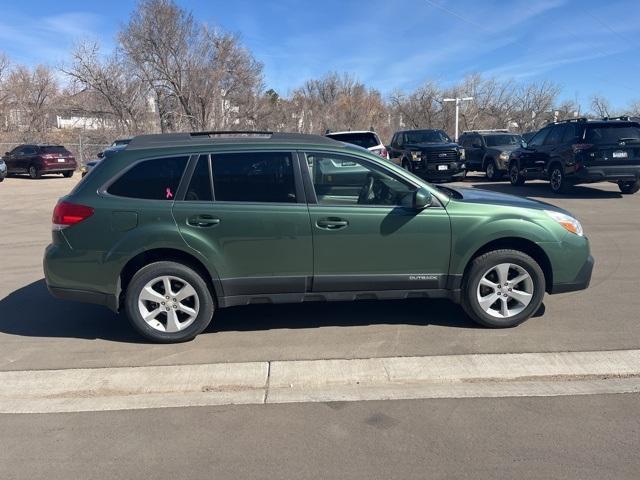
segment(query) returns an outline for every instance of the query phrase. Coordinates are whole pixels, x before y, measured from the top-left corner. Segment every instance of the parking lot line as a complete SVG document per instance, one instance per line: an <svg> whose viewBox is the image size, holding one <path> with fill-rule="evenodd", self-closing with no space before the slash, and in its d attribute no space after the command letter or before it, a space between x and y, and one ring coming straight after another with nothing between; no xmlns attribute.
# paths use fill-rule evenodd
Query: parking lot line
<svg viewBox="0 0 640 480"><path fill-rule="evenodd" d="M612 351L457 355L421 357L402 357L338 360L286 361L169 366L0 372L0 413L42 413L117 410L211 405L433 398L545 396L640 392L640 350Z"/></svg>

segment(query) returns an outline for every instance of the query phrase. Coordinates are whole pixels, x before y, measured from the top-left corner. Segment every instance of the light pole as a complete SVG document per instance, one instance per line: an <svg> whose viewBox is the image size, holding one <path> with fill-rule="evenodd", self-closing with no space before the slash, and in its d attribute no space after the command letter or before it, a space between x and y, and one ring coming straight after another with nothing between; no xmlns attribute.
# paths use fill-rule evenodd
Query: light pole
<svg viewBox="0 0 640 480"><path fill-rule="evenodd" d="M455 142L459 141L458 140L459 132L459 106L462 101L469 101L473 100L473 97L458 97L454 98L446 98L442 100L445 102L455 102L456 111L455 112Z"/></svg>

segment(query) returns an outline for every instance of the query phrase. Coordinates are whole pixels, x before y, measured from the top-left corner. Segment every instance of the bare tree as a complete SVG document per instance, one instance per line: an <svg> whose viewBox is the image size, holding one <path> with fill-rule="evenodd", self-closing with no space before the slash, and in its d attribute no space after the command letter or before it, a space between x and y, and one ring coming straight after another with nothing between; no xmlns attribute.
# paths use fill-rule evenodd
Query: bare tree
<svg viewBox="0 0 640 480"><path fill-rule="evenodd" d="M59 90L53 71L48 67L39 65L32 69L19 65L12 70L7 77L5 85L7 93L7 102L9 110L9 121L18 128L27 132L44 132L48 127L50 109Z"/></svg>
<svg viewBox="0 0 640 480"><path fill-rule="evenodd" d="M68 75L74 80L76 88L72 95L69 95L70 104L76 109L93 115L106 116L113 119L119 132L130 134L138 133L143 130L144 121L149 108L149 102L148 89L139 78L132 76L125 61L117 50L109 57L102 60L98 45L94 43L85 43L79 45L73 53L73 63L70 68L62 67L62 71Z"/></svg>
<svg viewBox="0 0 640 480"><path fill-rule="evenodd" d="M610 117L613 113L609 101L605 98L599 95L593 95L591 98L591 107L595 115L599 117Z"/></svg>
<svg viewBox="0 0 640 480"><path fill-rule="evenodd" d="M235 36L215 30L194 20L191 13L181 8L171 0L142 0L119 36L121 46L140 77L150 85L161 104L160 110L166 116L173 118L172 123L179 127L184 124L193 129L217 128L246 121L246 111L262 88L262 67L240 43Z"/></svg>

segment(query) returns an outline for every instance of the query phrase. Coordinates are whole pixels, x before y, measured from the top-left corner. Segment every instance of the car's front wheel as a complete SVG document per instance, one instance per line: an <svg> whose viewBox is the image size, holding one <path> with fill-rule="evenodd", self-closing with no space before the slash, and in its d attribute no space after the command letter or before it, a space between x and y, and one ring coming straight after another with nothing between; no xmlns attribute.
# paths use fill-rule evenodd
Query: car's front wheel
<svg viewBox="0 0 640 480"><path fill-rule="evenodd" d="M529 318L540 308L545 293L545 277L540 265L531 257L520 251L506 249L491 251L474 259L463 281L462 306L471 319L484 326L495 328L504 328L516 326Z"/></svg>
<svg viewBox="0 0 640 480"><path fill-rule="evenodd" d="M626 194L633 194L637 193L640 189L640 180L634 181L619 181L618 184L621 193Z"/></svg>
<svg viewBox="0 0 640 480"><path fill-rule="evenodd" d="M510 183L515 186L520 186L524 185L525 181L525 177L521 174L518 162L515 162L510 165L509 170L509 175Z"/></svg>
<svg viewBox="0 0 640 480"><path fill-rule="evenodd" d="M29 168L28 172L30 177L33 179L37 179L41 178L41 172L35 165L31 165Z"/></svg>
<svg viewBox="0 0 640 480"><path fill-rule="evenodd" d="M126 290L125 309L128 318L136 330L149 340L160 343L173 343L191 340L209 325L214 311L214 302L206 282L201 275L186 265L173 262L163 261L149 264L138 271L131 280Z"/></svg>
<svg viewBox="0 0 640 480"><path fill-rule="evenodd" d="M494 181L498 180L501 176L499 171L496 167L495 162L491 159L486 162L487 163L485 167L485 173L488 180Z"/></svg>

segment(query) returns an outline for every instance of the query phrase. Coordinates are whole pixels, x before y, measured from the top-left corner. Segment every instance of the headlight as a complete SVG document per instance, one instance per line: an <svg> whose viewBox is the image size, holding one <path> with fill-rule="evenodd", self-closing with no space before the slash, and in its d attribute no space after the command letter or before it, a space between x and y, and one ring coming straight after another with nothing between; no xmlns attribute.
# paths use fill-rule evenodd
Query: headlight
<svg viewBox="0 0 640 480"><path fill-rule="evenodd" d="M507 161L509 158L509 152L501 152L499 156L500 160Z"/></svg>
<svg viewBox="0 0 640 480"><path fill-rule="evenodd" d="M465 160L466 157L465 150L464 148L460 148L459 151L459 156L460 160Z"/></svg>
<svg viewBox="0 0 640 480"><path fill-rule="evenodd" d="M411 154L413 160L415 161L420 160L421 156L421 153L417 151L412 151Z"/></svg>
<svg viewBox="0 0 640 480"><path fill-rule="evenodd" d="M558 223L569 232L575 234L579 236L583 236L584 232L580 222L576 219L568 215L556 211L552 211L544 210L547 215Z"/></svg>

